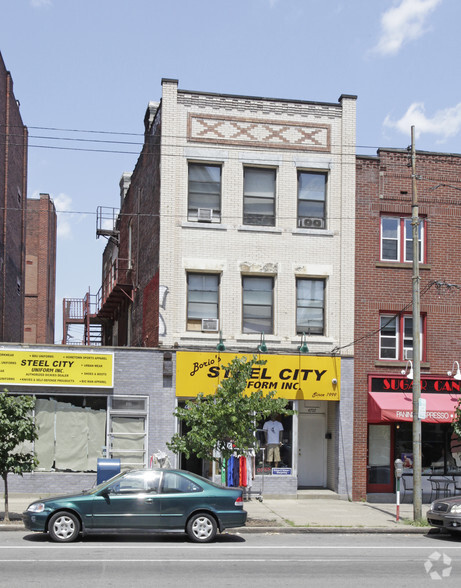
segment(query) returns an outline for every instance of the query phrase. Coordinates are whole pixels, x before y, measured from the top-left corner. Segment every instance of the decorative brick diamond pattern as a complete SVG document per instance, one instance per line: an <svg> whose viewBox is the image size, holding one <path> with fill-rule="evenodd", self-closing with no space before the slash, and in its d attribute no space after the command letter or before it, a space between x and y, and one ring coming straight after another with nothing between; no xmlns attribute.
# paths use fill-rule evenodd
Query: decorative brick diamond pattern
<svg viewBox="0 0 461 588"><path fill-rule="evenodd" d="M251 119L220 116L213 116L189 114L188 123L188 140L195 142L204 142L234 145L239 145L283 149L330 152L330 126L318 124L304 124L288 122Z"/></svg>

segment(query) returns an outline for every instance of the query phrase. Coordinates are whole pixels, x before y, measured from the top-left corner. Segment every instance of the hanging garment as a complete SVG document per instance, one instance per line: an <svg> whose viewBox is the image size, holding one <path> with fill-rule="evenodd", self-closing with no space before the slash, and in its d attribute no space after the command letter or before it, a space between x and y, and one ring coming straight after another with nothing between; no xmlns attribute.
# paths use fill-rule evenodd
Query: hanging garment
<svg viewBox="0 0 461 588"><path fill-rule="evenodd" d="M247 485L247 459L244 455L239 458L239 486L244 487L248 486Z"/></svg>
<svg viewBox="0 0 461 588"><path fill-rule="evenodd" d="M221 471L221 483L222 485L226 485L227 480L226 479L226 459L224 458L222 458Z"/></svg>
<svg viewBox="0 0 461 588"><path fill-rule="evenodd" d="M239 460L238 458L233 456L234 460L233 479L233 486L238 488L239 484Z"/></svg>

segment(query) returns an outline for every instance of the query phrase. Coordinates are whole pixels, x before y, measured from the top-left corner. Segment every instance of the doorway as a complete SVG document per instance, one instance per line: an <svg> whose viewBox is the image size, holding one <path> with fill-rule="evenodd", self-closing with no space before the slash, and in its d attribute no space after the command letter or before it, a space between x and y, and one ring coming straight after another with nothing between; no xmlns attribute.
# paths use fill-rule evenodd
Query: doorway
<svg viewBox="0 0 461 588"><path fill-rule="evenodd" d="M326 430L326 421L325 414L299 414L298 425L298 487L322 488L326 487L326 442L325 438Z"/></svg>

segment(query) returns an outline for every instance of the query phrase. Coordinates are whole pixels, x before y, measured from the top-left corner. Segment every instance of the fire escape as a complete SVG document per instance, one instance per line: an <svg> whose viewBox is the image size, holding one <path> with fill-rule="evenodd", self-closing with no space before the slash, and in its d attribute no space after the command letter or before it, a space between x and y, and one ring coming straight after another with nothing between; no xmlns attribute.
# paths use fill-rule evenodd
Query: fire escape
<svg viewBox="0 0 461 588"><path fill-rule="evenodd" d="M101 287L96 295L91 295L89 291L83 299L63 299L63 344L103 345L103 325L117 320L124 301L128 299L132 301L133 286L131 277L132 265L131 259L122 259L118 257L120 230L120 219L119 210L112 208L98 207L96 234L98 238L102 236L109 240L104 253L104 263L103 282ZM83 333L81 342L76 342L74 337L71 333L71 325L83 325Z"/></svg>
<svg viewBox="0 0 461 588"><path fill-rule="evenodd" d="M102 324L100 320L97 316L97 297L89 292L85 294L83 299L70 298L63 299L63 337L62 344L73 345L93 345L100 346L102 343ZM84 328L77 329L79 339L72 333L71 326L75 324Z"/></svg>

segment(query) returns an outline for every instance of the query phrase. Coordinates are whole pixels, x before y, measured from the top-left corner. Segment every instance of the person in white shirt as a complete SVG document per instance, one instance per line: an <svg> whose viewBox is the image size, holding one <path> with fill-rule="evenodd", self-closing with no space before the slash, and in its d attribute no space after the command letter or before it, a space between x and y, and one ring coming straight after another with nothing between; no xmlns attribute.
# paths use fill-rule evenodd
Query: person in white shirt
<svg viewBox="0 0 461 588"><path fill-rule="evenodd" d="M280 460L280 447L282 444L283 425L276 419L275 413L270 419L264 423L263 428L265 434L267 450L267 463L274 463L274 467L278 467Z"/></svg>

